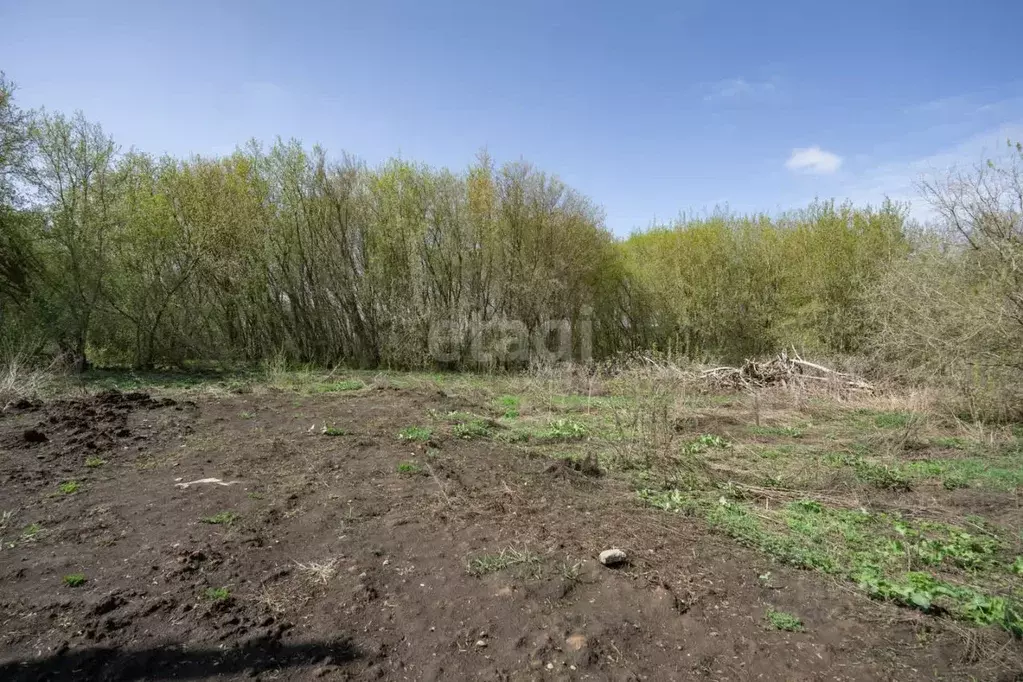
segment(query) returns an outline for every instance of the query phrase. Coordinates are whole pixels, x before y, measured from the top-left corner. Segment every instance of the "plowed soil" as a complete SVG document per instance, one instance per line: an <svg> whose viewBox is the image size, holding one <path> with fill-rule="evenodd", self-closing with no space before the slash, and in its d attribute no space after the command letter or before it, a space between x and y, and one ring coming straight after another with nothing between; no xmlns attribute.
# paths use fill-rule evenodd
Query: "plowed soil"
<svg viewBox="0 0 1023 682"><path fill-rule="evenodd" d="M780 566L707 530L700 521L641 507L628 488L611 477L591 475L490 441L439 437L426 444L399 440L400 429L426 420L428 412L466 409L456 398L424 391L370 390L310 397L287 393L199 398L194 403L121 392L9 407L0 418L0 680L284 679L489 680L860 680L1015 679L972 654L969 636L937 619L872 601L825 577ZM778 632L764 621L768 607L800 614L803 632ZM596 555L611 546L627 550L629 562L615 569L601 566ZM344 435L323 434L324 423L344 428ZM64 579L77 573L85 581L75 587Z"/></svg>

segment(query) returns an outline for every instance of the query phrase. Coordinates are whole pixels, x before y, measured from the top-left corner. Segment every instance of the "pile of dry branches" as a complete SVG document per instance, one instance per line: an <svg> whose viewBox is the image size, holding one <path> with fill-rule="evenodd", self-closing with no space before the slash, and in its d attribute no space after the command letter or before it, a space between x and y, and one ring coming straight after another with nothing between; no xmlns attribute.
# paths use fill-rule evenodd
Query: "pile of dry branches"
<svg viewBox="0 0 1023 682"><path fill-rule="evenodd" d="M773 386L807 385L816 383L849 390L874 392L873 385L853 375L841 372L804 360L794 350L792 355L783 352L771 359L762 361L748 359L739 367L714 367L701 372L701 378L721 388L739 388L746 389Z"/></svg>

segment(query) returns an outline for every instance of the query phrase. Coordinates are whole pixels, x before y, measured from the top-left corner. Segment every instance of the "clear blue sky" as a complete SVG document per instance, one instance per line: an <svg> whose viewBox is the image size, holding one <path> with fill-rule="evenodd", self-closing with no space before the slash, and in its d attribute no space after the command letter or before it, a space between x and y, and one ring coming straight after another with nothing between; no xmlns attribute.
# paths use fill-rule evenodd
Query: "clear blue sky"
<svg viewBox="0 0 1023 682"><path fill-rule="evenodd" d="M78 109L103 124L121 145L158 153L225 153L252 136L270 141L276 135L322 144L334 154L346 150L374 164L394 155L460 170L485 146L498 161L525 159L560 177L605 207L608 226L619 234L676 216L680 210L701 212L726 203L734 210L774 212L804 204L815 196L877 201L884 195L910 199L916 177L955 162L976 162L1008 136L1023 137L1023 1L975 1L743 2L395 1L84 2L0 1L0 68L19 84L21 105L67 111Z"/></svg>

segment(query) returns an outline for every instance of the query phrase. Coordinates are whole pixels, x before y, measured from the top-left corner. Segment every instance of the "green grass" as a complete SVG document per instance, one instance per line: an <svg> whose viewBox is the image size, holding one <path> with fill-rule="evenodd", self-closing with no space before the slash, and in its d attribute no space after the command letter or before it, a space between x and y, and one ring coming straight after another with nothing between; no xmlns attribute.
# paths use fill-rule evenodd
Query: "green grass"
<svg viewBox="0 0 1023 682"><path fill-rule="evenodd" d="M421 470L417 463L410 461L402 461L397 466L398 473L408 475L412 475L420 473Z"/></svg>
<svg viewBox="0 0 1023 682"><path fill-rule="evenodd" d="M691 455L700 454L715 448L723 449L731 447L731 443L720 436L713 434L703 434L685 443L681 447L682 453Z"/></svg>
<svg viewBox="0 0 1023 682"><path fill-rule="evenodd" d="M252 412L242 411L239 415L241 419L246 420L250 420L254 418L255 416Z"/></svg>
<svg viewBox="0 0 1023 682"><path fill-rule="evenodd" d="M970 457L947 459L938 459L918 460L906 463L902 468L908 477L920 479L940 479L946 488L979 486L980 487L1011 491L1023 486L1023 456L1016 454L986 458Z"/></svg>
<svg viewBox="0 0 1023 682"><path fill-rule="evenodd" d="M64 576L63 579L64 584L72 588L81 586L86 583L87 579L85 575L81 573L75 573Z"/></svg>
<svg viewBox="0 0 1023 682"><path fill-rule="evenodd" d="M91 468L97 468L102 466L106 464L106 460L96 456L91 456L86 459L84 463L86 467Z"/></svg>
<svg viewBox="0 0 1023 682"><path fill-rule="evenodd" d="M488 437L491 433L491 429L486 420L479 418L474 418L467 421L455 424L453 428L454 435L459 438L468 440Z"/></svg>
<svg viewBox="0 0 1023 682"><path fill-rule="evenodd" d="M425 442L430 440L433 435L433 429L429 427L411 426L403 429L398 433L397 437L401 440L416 442Z"/></svg>
<svg viewBox="0 0 1023 682"><path fill-rule="evenodd" d="M524 550L509 549L493 554L483 554L472 557L467 561L467 574L476 577L480 577L516 566L527 566L538 567L542 562L541 558L537 555Z"/></svg>
<svg viewBox="0 0 1023 682"><path fill-rule="evenodd" d="M205 524L220 525L231 525L239 518L238 514L232 511L222 511L214 515L202 517L200 521Z"/></svg>
<svg viewBox="0 0 1023 682"><path fill-rule="evenodd" d="M772 510L752 510L740 501L731 501L722 495L717 501L676 490L661 491L641 490L639 498L663 510L703 515L714 528L787 564L841 576L857 584L867 595L892 601L930 613L944 613L977 625L998 625L1015 634L1023 634L1023 615L1016 597L1005 596L1015 583L1016 564L1011 554L1012 538L999 536L987 528L978 533L944 523L908 519L896 514L832 508L813 500L800 500Z"/></svg>
<svg viewBox="0 0 1023 682"><path fill-rule="evenodd" d="M903 428L911 424L915 416L910 413L900 412L881 412L874 414L873 422L876 427L883 429Z"/></svg>
<svg viewBox="0 0 1023 682"><path fill-rule="evenodd" d="M496 404L503 410L502 418L507 419L515 419L520 416L521 398L515 395L503 395L495 399Z"/></svg>
<svg viewBox="0 0 1023 682"><path fill-rule="evenodd" d="M794 615L769 608L765 615L767 621L771 627L777 630L789 632L800 632L804 631L804 626L802 621Z"/></svg>
<svg viewBox="0 0 1023 682"><path fill-rule="evenodd" d="M216 602L224 601L230 598L230 590L226 587L215 588L211 587L206 589L205 595L207 599Z"/></svg>
<svg viewBox="0 0 1023 682"><path fill-rule="evenodd" d="M345 429L338 427L325 425L321 430L321 433L326 436L333 437L344 436L349 434Z"/></svg>
<svg viewBox="0 0 1023 682"><path fill-rule="evenodd" d="M551 422L544 436L551 440L579 440L585 438L587 434L587 430L584 425L576 421L568 419L558 419Z"/></svg>
<svg viewBox="0 0 1023 682"><path fill-rule="evenodd" d="M18 541L22 543L28 543L33 542L39 538L45 530L39 523L32 523L25 527L20 536Z"/></svg>
<svg viewBox="0 0 1023 682"><path fill-rule="evenodd" d="M73 480L59 484L59 493L66 495L71 495L81 490L82 486L80 482Z"/></svg>

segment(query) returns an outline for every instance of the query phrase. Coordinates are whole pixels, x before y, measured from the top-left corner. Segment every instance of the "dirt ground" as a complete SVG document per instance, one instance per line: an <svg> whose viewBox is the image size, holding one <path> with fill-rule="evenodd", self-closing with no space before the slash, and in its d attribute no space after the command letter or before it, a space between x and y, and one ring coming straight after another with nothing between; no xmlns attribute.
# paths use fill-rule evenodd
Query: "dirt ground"
<svg viewBox="0 0 1023 682"><path fill-rule="evenodd" d="M435 391L382 389L314 396L280 393L182 400L118 393L12 406L0 416L0 680L284 679L489 680L843 680L1020 679L975 654L972 635L954 625L869 599L821 575L787 568L708 531L701 521L640 506L631 490L611 477L592 476L492 441L437 438L425 444L399 440L397 433L435 411L467 409L462 401ZM767 608L797 612L806 624L803 633L774 630L764 621ZM601 566L596 555L611 546L627 550L629 563L616 569ZM343 435L322 434L323 424L343 426ZM208 477L230 484L182 484ZM504 565L469 561L498 555Z"/></svg>

